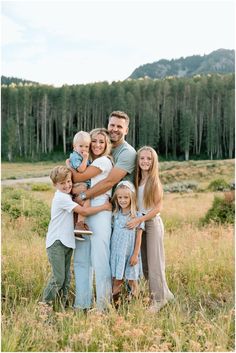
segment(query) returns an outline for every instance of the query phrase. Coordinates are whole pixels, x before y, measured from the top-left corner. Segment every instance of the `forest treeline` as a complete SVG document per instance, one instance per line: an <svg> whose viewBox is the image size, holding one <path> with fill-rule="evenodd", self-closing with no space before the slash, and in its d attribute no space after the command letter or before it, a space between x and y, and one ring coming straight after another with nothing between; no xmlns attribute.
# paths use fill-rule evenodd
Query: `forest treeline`
<svg viewBox="0 0 236 353"><path fill-rule="evenodd" d="M127 139L136 149L145 144L152 145L163 159L176 159L207 158L212 159L233 158L235 152L234 101L235 93L234 88L235 79L234 74L220 75L195 76L191 78L177 78L171 77L160 80L143 79L139 80L128 80L110 83L104 82L82 85L63 86L59 88L46 85L20 84L2 85L1 92L2 140L2 159L12 161L18 159L39 160L46 155L50 156L56 153L68 154L72 147L73 135L80 130L89 131L96 127L106 127L109 114L114 110L124 110L130 117L130 127Z"/></svg>

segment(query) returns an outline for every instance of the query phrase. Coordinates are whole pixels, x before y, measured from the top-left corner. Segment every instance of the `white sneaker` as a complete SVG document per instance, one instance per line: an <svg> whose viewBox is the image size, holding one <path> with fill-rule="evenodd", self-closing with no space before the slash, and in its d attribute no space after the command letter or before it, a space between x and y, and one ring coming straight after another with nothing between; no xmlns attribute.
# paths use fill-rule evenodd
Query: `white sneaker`
<svg viewBox="0 0 236 353"><path fill-rule="evenodd" d="M158 301L153 302L151 306L149 307L148 311L151 313L156 313L160 311L168 302L165 298L164 300L157 302Z"/></svg>
<svg viewBox="0 0 236 353"><path fill-rule="evenodd" d="M85 241L84 237L83 236L79 234L75 234L75 239L81 241Z"/></svg>
<svg viewBox="0 0 236 353"><path fill-rule="evenodd" d="M158 313L158 311L160 311L168 302L173 301L175 297L174 297L173 293L168 299L164 299L159 302L155 301L153 301L148 310L151 313Z"/></svg>

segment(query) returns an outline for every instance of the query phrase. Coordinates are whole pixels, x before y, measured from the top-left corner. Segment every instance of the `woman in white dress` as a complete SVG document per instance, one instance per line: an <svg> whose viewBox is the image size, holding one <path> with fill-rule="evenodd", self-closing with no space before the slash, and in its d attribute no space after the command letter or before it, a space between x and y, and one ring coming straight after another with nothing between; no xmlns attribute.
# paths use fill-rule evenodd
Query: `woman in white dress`
<svg viewBox="0 0 236 353"><path fill-rule="evenodd" d="M93 272L95 275L96 301L96 306L98 310L104 310L111 299L111 287L110 252L111 224L112 211L103 211L87 218L88 223L93 235L84 237L86 241L76 241L76 248L74 254L74 268L76 291L74 307L82 309L88 309L92 307L93 297ZM111 146L108 133L106 129L102 128L100 129L95 129L91 131L91 144L90 149L93 161L91 165L87 168L85 172L77 174L76 181L84 181L91 178L91 187L107 177L112 168L112 161L110 156ZM104 204L111 196L112 190L106 191L106 193L91 199L91 206Z"/></svg>

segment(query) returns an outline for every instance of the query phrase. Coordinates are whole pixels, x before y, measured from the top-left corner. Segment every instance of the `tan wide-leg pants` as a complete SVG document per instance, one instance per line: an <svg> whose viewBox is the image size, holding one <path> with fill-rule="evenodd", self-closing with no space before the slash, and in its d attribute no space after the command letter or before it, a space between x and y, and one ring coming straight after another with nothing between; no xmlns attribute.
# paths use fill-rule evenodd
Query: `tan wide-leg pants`
<svg viewBox="0 0 236 353"><path fill-rule="evenodd" d="M163 223L161 217L158 215L152 219L145 222L145 231L142 236L141 252L144 277L149 281L149 287L151 299L155 301L170 300L174 298L173 294L171 292L168 287L166 280L165 271L165 259L163 239L164 235L164 228Z"/></svg>

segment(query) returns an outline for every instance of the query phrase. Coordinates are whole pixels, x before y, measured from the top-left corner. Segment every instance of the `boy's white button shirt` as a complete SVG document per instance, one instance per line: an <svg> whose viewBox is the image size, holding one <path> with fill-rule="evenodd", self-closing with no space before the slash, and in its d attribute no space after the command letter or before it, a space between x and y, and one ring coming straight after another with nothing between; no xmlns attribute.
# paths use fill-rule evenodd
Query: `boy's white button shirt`
<svg viewBox="0 0 236 353"><path fill-rule="evenodd" d="M56 240L59 240L67 247L75 249L74 225L73 216L73 210L78 204L73 201L71 195L62 192L57 190L52 201L51 212L51 219L48 228L46 239L46 248L50 247Z"/></svg>

